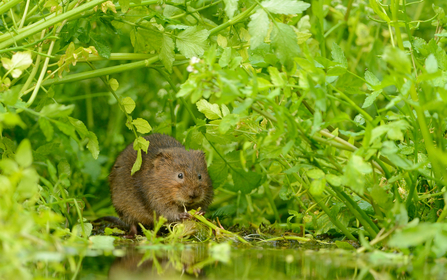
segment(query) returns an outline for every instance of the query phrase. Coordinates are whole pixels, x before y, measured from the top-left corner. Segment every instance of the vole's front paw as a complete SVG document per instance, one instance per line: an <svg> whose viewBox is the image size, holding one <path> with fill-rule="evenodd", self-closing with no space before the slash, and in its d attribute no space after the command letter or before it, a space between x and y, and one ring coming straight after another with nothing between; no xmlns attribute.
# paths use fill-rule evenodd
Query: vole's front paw
<svg viewBox="0 0 447 280"><path fill-rule="evenodd" d="M196 213L197 215L201 215L201 216L205 215L206 212L201 210L202 211L197 211Z"/></svg>
<svg viewBox="0 0 447 280"><path fill-rule="evenodd" d="M178 216L178 220L186 220L191 218L191 215L187 212L181 212L183 213L179 213Z"/></svg>

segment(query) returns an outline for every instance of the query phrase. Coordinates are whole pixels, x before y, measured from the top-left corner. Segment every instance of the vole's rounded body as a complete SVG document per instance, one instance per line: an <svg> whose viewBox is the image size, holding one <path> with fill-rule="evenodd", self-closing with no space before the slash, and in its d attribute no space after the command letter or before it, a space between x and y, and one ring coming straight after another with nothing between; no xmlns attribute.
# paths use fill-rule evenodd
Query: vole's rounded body
<svg viewBox="0 0 447 280"><path fill-rule="evenodd" d="M118 157L109 176L110 187L112 196L112 202L121 220L129 226L131 234L135 234L138 223L151 228L154 222L154 210L157 216L164 216L170 222L179 221L189 217L188 210L200 208L202 212L206 211L213 198L213 189L211 180L209 176L203 151L193 150L186 151L182 144L170 136L158 134L152 134L145 137L150 143L147 153L142 152L142 168L131 176L131 169L137 157L137 153L131 143Z"/></svg>

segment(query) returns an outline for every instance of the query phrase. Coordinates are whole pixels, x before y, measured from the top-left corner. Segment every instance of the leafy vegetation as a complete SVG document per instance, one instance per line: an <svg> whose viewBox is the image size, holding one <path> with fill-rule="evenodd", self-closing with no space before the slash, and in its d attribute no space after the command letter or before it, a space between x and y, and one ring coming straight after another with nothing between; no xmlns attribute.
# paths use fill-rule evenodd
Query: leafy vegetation
<svg viewBox="0 0 447 280"><path fill-rule="evenodd" d="M131 172L137 171L141 164L141 154L151 145L140 136L153 132L169 134L184 142L186 147L205 150L216 196L207 217L227 227L235 225L246 226L272 225L308 237L324 234L333 238L359 241L362 246L358 251L397 250L421 260L443 257L447 251L446 201L447 165L447 18L443 1L351 0L281 0L113 1L8 0L1 3L0 48L1 61L0 106L0 193L0 276L30 278L49 262L54 271L62 271L61 259L67 259L71 272L76 270L76 258L67 247L88 242L92 227L88 220L113 213L108 190L107 175L118 153L131 142L139 155ZM148 239L156 240L155 234L147 233Z"/></svg>

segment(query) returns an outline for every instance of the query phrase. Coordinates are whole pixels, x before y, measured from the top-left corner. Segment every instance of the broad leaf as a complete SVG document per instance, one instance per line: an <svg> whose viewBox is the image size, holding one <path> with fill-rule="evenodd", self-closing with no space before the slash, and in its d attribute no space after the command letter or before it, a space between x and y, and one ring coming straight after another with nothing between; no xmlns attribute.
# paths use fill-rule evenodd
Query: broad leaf
<svg viewBox="0 0 447 280"><path fill-rule="evenodd" d="M291 69L293 65L294 58L299 55L299 47L298 47L296 34L292 28L289 25L279 22L274 25L271 37L272 43L275 53L279 59L282 64L286 66L287 69Z"/></svg>
<svg viewBox="0 0 447 280"><path fill-rule="evenodd" d="M248 25L248 30L251 36L250 41L250 47L251 49L255 49L264 42L265 38L267 35L269 27L269 21L267 13L263 10L262 9L258 9L254 14L250 16L251 20L249 24Z"/></svg>
<svg viewBox="0 0 447 280"><path fill-rule="evenodd" d="M310 4L302 1L292 0L267 0L269 1L264 1L260 4L270 12L273 13L278 14L293 15L302 13L310 7Z"/></svg>
<svg viewBox="0 0 447 280"><path fill-rule="evenodd" d="M179 50L185 57L190 58L195 57L193 56L200 57L204 54L204 50L208 43L207 40L209 35L209 31L205 29L201 29L196 26L187 29L179 34L177 37L176 45Z"/></svg>

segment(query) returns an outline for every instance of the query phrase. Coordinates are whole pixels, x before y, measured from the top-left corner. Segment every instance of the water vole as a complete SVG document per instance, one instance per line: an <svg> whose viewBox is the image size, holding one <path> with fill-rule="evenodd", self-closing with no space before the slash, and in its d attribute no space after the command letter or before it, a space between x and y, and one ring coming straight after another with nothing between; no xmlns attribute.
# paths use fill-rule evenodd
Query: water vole
<svg viewBox="0 0 447 280"><path fill-rule="evenodd" d="M148 227L152 227L154 222L154 210L157 216L163 215L170 222L178 221L189 218L188 210L200 208L202 212L206 211L213 198L213 187L208 172L204 154L202 151L194 150L187 151L182 144L170 136L159 134L152 134L145 137L150 143L147 154L143 152L141 169L131 176L131 170L137 156L137 152L133 148L132 144L128 145L117 158L109 176L109 181L113 204L120 218L130 229L130 235L136 235L138 222Z"/></svg>

